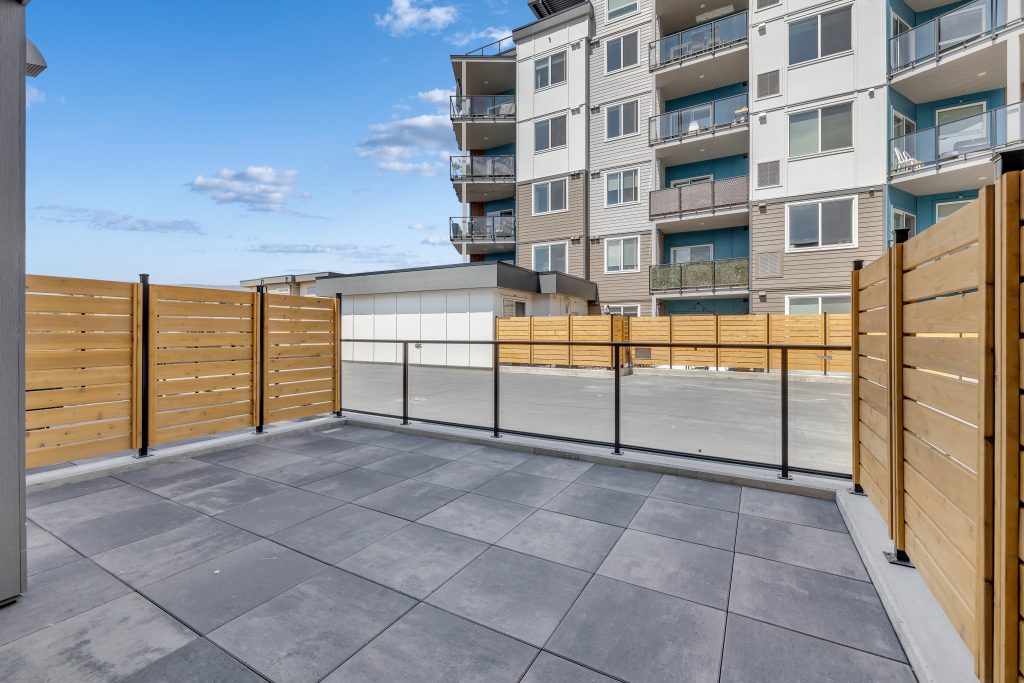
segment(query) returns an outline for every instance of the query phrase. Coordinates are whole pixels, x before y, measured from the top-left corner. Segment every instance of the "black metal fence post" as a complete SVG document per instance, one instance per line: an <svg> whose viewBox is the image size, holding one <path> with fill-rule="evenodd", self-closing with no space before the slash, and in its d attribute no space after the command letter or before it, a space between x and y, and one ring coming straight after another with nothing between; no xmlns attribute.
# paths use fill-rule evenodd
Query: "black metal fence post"
<svg viewBox="0 0 1024 683"><path fill-rule="evenodd" d="M403 396L402 419L402 425L409 425L409 348L408 342L403 342L402 347L402 378Z"/></svg>
<svg viewBox="0 0 1024 683"><path fill-rule="evenodd" d="M337 392L339 397L338 410L333 414L339 418L343 416L342 406L343 391L342 378L342 365L343 345L341 341L342 335L342 295L340 292L335 294L337 302L337 328L335 332L338 336L338 342L336 345L336 362L337 366L336 371Z"/></svg>
<svg viewBox="0 0 1024 683"><path fill-rule="evenodd" d="M149 377L150 333L150 291L149 274L140 274L139 278L142 286L141 333L140 404L140 439L138 453L136 457L140 458L149 456L149 434L150 426L149 422L150 404Z"/></svg>
<svg viewBox="0 0 1024 683"><path fill-rule="evenodd" d="M614 381L614 445L613 454L620 455L621 450L621 351L620 346L616 345L613 349Z"/></svg>
<svg viewBox="0 0 1024 683"><path fill-rule="evenodd" d="M265 420L264 384L263 378L268 376L267 362L268 352L265 342L266 338L265 329L266 325L264 299L267 290L265 285L257 285L258 324L259 364L259 375L253 378L257 403L257 422L255 434L264 434Z"/></svg>
<svg viewBox="0 0 1024 683"><path fill-rule="evenodd" d="M500 413L500 345L496 342L492 345L493 365L493 378L492 382L493 396L492 400L493 408L493 438L500 438L500 423L499 419Z"/></svg>
<svg viewBox="0 0 1024 683"><path fill-rule="evenodd" d="M781 353L781 467L780 479L791 479L789 461L789 369L789 359L788 348L782 348Z"/></svg>

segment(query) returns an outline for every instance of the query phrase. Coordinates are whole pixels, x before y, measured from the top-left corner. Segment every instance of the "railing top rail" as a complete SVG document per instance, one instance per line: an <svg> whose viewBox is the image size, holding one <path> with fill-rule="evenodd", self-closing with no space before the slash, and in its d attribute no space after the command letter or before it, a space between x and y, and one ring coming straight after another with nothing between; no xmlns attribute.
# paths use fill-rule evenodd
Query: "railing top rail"
<svg viewBox="0 0 1024 683"><path fill-rule="evenodd" d="M511 35L509 35L480 47L467 52L462 56L500 56L509 52L515 49L515 44Z"/></svg>
<svg viewBox="0 0 1024 683"><path fill-rule="evenodd" d="M824 344L799 344L676 342L584 341L534 340L438 340L342 338L341 343L363 343L473 345L558 346L577 346L581 347L622 348L642 347L649 348L674 348L693 349L697 348L720 349L736 349L782 351L850 351L852 347L848 345Z"/></svg>
<svg viewBox="0 0 1024 683"><path fill-rule="evenodd" d="M1001 113L1009 110L1022 111L1022 107L1024 103L1017 102L997 107L989 108L982 112L951 121L946 123L918 129L913 132L900 136L894 136L889 139L890 144L901 140L915 137L925 134L931 134L940 129L974 119L980 119L984 117L994 116Z"/></svg>
<svg viewBox="0 0 1024 683"><path fill-rule="evenodd" d="M649 117L652 120L670 116L682 114L686 112L710 106L714 107L731 100L738 101L749 101L749 92L743 92L735 95L724 97L698 104L653 115Z"/></svg>
<svg viewBox="0 0 1024 683"><path fill-rule="evenodd" d="M991 9L992 5L992 0L975 0L975 2L967 3L949 10L933 17L912 27L906 32L893 36L889 40L890 43L897 41L900 37L916 31L923 28L933 26L950 15L980 6Z"/></svg>
<svg viewBox="0 0 1024 683"><path fill-rule="evenodd" d="M712 27L727 22L739 21L737 17L745 17L748 11L745 10L729 15L685 29L681 30L652 41L648 44L652 48L665 41L689 34L695 34L705 30L709 27Z"/></svg>

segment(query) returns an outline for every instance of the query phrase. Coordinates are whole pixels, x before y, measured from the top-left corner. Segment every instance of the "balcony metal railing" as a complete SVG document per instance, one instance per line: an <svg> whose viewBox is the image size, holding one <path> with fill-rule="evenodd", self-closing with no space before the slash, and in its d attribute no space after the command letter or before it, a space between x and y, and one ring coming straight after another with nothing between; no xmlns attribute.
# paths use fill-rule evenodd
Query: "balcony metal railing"
<svg viewBox="0 0 1024 683"><path fill-rule="evenodd" d="M749 120L748 95L744 93L739 95L733 96L651 117L649 121L649 144L655 144L746 124Z"/></svg>
<svg viewBox="0 0 1024 683"><path fill-rule="evenodd" d="M651 265L649 271L649 283L650 293L699 289L709 289L749 287L749 257L738 258L671 264Z"/></svg>
<svg viewBox="0 0 1024 683"><path fill-rule="evenodd" d="M514 120L516 111L515 102L515 95L489 95L485 96L451 96L450 101L450 114L452 120L481 119Z"/></svg>
<svg viewBox="0 0 1024 683"><path fill-rule="evenodd" d="M890 171L893 175L910 172L935 164L989 151L1002 146L1024 140L1022 124L1022 104L1016 103L922 130L890 140Z"/></svg>
<svg viewBox="0 0 1024 683"><path fill-rule="evenodd" d="M500 56L512 52L515 48L515 44L511 35L465 53L465 56Z"/></svg>
<svg viewBox="0 0 1024 683"><path fill-rule="evenodd" d="M712 51L746 42L748 37L747 12L742 12L683 31L652 42L649 47L649 61L651 71L659 68L700 56Z"/></svg>
<svg viewBox="0 0 1024 683"><path fill-rule="evenodd" d="M514 216L474 216L470 217L450 217L451 241L456 242L514 242L516 238L516 220Z"/></svg>
<svg viewBox="0 0 1024 683"><path fill-rule="evenodd" d="M993 29L992 0L976 0L937 17L890 39L890 73L935 57L944 51L961 45L975 38L991 33Z"/></svg>
<svg viewBox="0 0 1024 683"><path fill-rule="evenodd" d="M469 182L515 182L515 155L500 155L498 156L455 156L450 158L450 173L452 181Z"/></svg>
<svg viewBox="0 0 1024 683"><path fill-rule="evenodd" d="M650 217L654 218L712 211L720 209L738 207L747 204L749 195L749 176L739 176L717 181L704 181L662 190L655 190L650 193L649 212Z"/></svg>

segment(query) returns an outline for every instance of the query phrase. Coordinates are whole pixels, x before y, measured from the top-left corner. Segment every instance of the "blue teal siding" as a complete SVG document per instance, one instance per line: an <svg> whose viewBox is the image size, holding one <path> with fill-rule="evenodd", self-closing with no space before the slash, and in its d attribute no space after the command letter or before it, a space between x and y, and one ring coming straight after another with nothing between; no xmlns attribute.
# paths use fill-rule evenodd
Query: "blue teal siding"
<svg viewBox="0 0 1024 683"><path fill-rule="evenodd" d="M664 236L663 262L667 264L671 262L671 248L707 244L712 244L715 260L749 257L750 251L749 231L747 227L733 227L729 228L670 234Z"/></svg>
<svg viewBox="0 0 1024 683"><path fill-rule="evenodd" d="M977 198L978 190L972 190L921 196L915 196L893 187L888 187L888 209L886 218L887 236L891 242L892 236L892 209L899 209L915 215L917 223L917 231L919 232L928 228L935 224L935 210L936 204L948 201L973 200Z"/></svg>
<svg viewBox="0 0 1024 683"><path fill-rule="evenodd" d="M508 210L515 210L515 197L498 200L485 203L485 212L487 213Z"/></svg>
<svg viewBox="0 0 1024 683"><path fill-rule="evenodd" d="M484 261L488 262L501 261L514 264L516 253L513 249L513 251L494 253L489 253L484 255Z"/></svg>
<svg viewBox="0 0 1024 683"><path fill-rule="evenodd" d="M693 163L667 167L665 171L665 188L670 188L672 181L712 174L716 180L749 175L749 162L746 154L707 160Z"/></svg>
<svg viewBox="0 0 1024 683"><path fill-rule="evenodd" d="M516 147L515 143L509 143L511 144L495 147L490 149L484 150L484 156L495 156L514 155L516 152Z"/></svg>
<svg viewBox="0 0 1024 683"><path fill-rule="evenodd" d="M679 300L664 300L664 314L669 315L704 314L731 315L740 315L749 313L749 299L745 298L729 299Z"/></svg>
<svg viewBox="0 0 1024 683"><path fill-rule="evenodd" d="M1005 106L1005 91L1000 89L975 93L957 97L917 104L896 91L890 89L889 96L891 110L899 113L912 119L917 125L918 130L934 127L936 119L937 110L955 106L982 102L986 103L986 110L990 110ZM889 138L893 137L892 120L890 115L889 126Z"/></svg>
<svg viewBox="0 0 1024 683"><path fill-rule="evenodd" d="M742 82L670 100L665 101L664 112L674 111L698 105L708 103L720 99L749 92L747 82Z"/></svg>

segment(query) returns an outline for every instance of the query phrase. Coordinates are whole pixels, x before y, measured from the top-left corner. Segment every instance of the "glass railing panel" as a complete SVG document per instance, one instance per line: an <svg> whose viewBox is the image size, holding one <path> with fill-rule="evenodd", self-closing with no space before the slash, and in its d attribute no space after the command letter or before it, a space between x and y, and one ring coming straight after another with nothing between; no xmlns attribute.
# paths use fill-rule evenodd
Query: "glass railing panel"
<svg viewBox="0 0 1024 683"><path fill-rule="evenodd" d="M650 63L652 68L671 63L682 61L712 49L743 41L747 36L747 14L744 12L667 36L650 44Z"/></svg>
<svg viewBox="0 0 1024 683"><path fill-rule="evenodd" d="M487 96L452 96L451 101L451 117L456 119L471 118L485 118L489 119L502 118L515 119L515 95L489 95Z"/></svg>
<svg viewBox="0 0 1024 683"><path fill-rule="evenodd" d="M990 32L993 26L990 0L977 0L922 24L902 34L893 37L890 41L890 69L899 69L934 57L943 50L957 46L967 41Z"/></svg>

